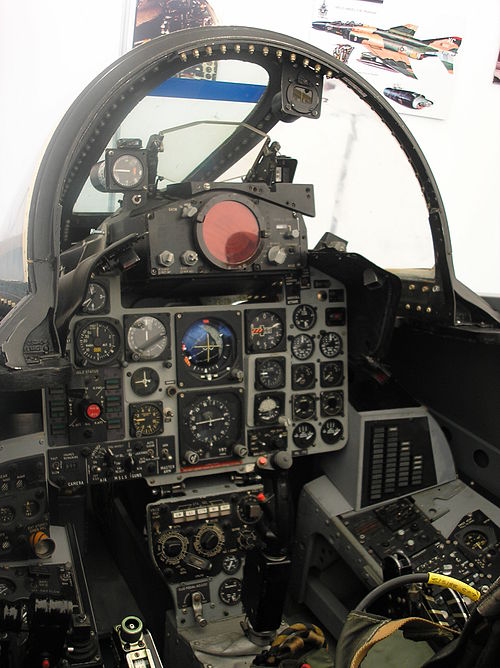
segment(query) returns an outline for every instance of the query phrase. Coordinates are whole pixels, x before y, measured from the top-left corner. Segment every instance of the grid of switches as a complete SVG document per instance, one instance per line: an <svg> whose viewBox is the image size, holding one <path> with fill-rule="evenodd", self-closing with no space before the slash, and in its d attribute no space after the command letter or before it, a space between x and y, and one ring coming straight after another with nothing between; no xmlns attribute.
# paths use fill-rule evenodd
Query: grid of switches
<svg viewBox="0 0 500 668"><path fill-rule="evenodd" d="M423 484L423 455L411 455L411 444L409 440L399 441L399 431L397 426L378 426L373 428L371 446L371 471L369 493L371 502L379 501L385 496L394 494L397 487L399 492L409 486L417 486Z"/></svg>

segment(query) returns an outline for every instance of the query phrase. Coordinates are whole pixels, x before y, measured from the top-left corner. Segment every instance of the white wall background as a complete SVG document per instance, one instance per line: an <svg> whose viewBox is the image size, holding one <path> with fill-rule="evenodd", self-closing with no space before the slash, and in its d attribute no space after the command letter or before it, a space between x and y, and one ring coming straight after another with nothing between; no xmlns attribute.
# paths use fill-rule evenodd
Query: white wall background
<svg viewBox="0 0 500 668"><path fill-rule="evenodd" d="M38 161L51 133L69 105L87 83L129 47L133 26L134 0L26 0L22 4L0 0L0 86L2 102L0 106L0 227L6 227L18 214ZM482 294L500 294L500 86L490 83L500 44L500 0L439 0L439 14L462 15L465 26L456 77L453 103L447 120L404 117L427 157L438 183L446 206L451 232L456 273L460 280ZM253 25L292 34L303 39L308 34L309 18L304 21L304 5L310 11L307 0L261 0L220 2L218 16L222 23ZM434 0L414 0L416 9L431 11L438 5ZM386 5L400 0L385 0Z"/></svg>

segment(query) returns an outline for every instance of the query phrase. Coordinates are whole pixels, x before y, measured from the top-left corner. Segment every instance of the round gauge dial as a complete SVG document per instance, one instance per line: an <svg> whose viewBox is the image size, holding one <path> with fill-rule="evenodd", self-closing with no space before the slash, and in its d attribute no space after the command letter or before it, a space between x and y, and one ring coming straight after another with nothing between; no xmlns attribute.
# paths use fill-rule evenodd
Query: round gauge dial
<svg viewBox="0 0 500 668"><path fill-rule="evenodd" d="M321 430L321 436L324 442L329 445L332 445L338 442L341 438L343 434L343 426L338 420L334 419L328 419L323 423Z"/></svg>
<svg viewBox="0 0 500 668"><path fill-rule="evenodd" d="M297 425L293 431L292 436L293 441L297 448L306 448L310 447L315 444L316 435L316 431L313 425L306 422L304 422Z"/></svg>
<svg viewBox="0 0 500 668"><path fill-rule="evenodd" d="M160 381L159 375L154 369L147 367L140 367L133 372L130 380L132 389L135 394L139 396L146 396L154 393L158 389Z"/></svg>
<svg viewBox="0 0 500 668"><path fill-rule="evenodd" d="M184 363L191 373L206 380L211 380L221 377L230 371L236 355L236 342L234 334L228 325L219 319L199 319L187 328L181 340L181 357Z"/></svg>
<svg viewBox="0 0 500 668"><path fill-rule="evenodd" d="M301 330L305 331L311 329L316 322L317 318L316 310L313 306L306 304L302 304L297 306L293 314L293 321L296 327Z"/></svg>
<svg viewBox="0 0 500 668"><path fill-rule="evenodd" d="M111 323L104 321L92 321L85 324L79 330L76 336L76 346L77 352L85 362L90 362L96 365L106 364L113 360L119 355L120 349L120 336L118 331Z"/></svg>
<svg viewBox="0 0 500 668"><path fill-rule="evenodd" d="M254 415L256 424L268 424L277 422L282 412L282 403L280 395L264 395L256 395L254 402Z"/></svg>
<svg viewBox="0 0 500 668"><path fill-rule="evenodd" d="M141 404L130 404L130 426L131 436L138 437L150 436L162 433L163 429L163 420L162 411L159 405L151 403L145 403Z"/></svg>
<svg viewBox="0 0 500 668"><path fill-rule="evenodd" d="M219 599L225 604L231 606L237 605L241 600L242 584L240 579L236 578L228 578L223 581L219 588Z"/></svg>
<svg viewBox="0 0 500 668"><path fill-rule="evenodd" d="M129 154L123 154L116 159L112 165L111 172L114 181L120 186L127 189L136 187L142 180L144 175L144 167L141 161L137 156Z"/></svg>
<svg viewBox="0 0 500 668"><path fill-rule="evenodd" d="M325 362L320 364L320 383L322 387L334 387L342 384L343 380L343 363L340 361L336 361L332 362Z"/></svg>
<svg viewBox="0 0 500 668"><path fill-rule="evenodd" d="M105 308L107 304L107 294L105 289L101 284L94 282L89 283L85 297L82 303L82 311L86 313L96 314L102 312Z"/></svg>
<svg viewBox="0 0 500 668"><path fill-rule="evenodd" d="M189 543L188 539L179 532L175 531L167 531L162 533L158 539L157 544L158 558L167 565L175 565L181 562L184 558L186 556Z"/></svg>
<svg viewBox="0 0 500 668"><path fill-rule="evenodd" d="M215 397L208 396L205 398L200 398L193 403L187 414L187 425L192 439L196 442L211 447L224 441L231 427L232 417L230 407L226 401Z"/></svg>
<svg viewBox="0 0 500 668"><path fill-rule="evenodd" d="M337 356L341 352L342 348L342 340L340 336L335 332L328 332L322 336L320 340L319 345L321 352L325 357L332 358Z"/></svg>
<svg viewBox="0 0 500 668"><path fill-rule="evenodd" d="M129 327L127 335L127 344L134 360L153 360L159 358L166 350L168 343L167 331L165 325L159 319L152 316L142 316L134 321Z"/></svg>
<svg viewBox="0 0 500 668"><path fill-rule="evenodd" d="M272 311L261 311L252 316L248 325L247 340L249 349L254 352L267 352L277 348L283 340L284 332L284 324L280 316L276 313Z"/></svg>
<svg viewBox="0 0 500 668"><path fill-rule="evenodd" d="M266 389L278 389L284 387L285 383L285 369L283 359L268 358L266 359L256 359L256 378L259 385Z"/></svg>
<svg viewBox="0 0 500 668"><path fill-rule="evenodd" d="M488 536L483 532L479 530L473 529L464 534L462 539L465 546L466 546L471 550L475 552L480 552L487 548L489 544Z"/></svg>
<svg viewBox="0 0 500 668"><path fill-rule="evenodd" d="M315 415L316 409L316 399L314 395L310 394L303 394L293 396L293 410L294 418L301 420L306 420L311 418Z"/></svg>
<svg viewBox="0 0 500 668"><path fill-rule="evenodd" d="M193 544L196 551L203 556L208 558L213 557L220 553L224 545L225 541L224 533L219 526L214 524L212 525L205 525L201 527L194 537Z"/></svg>
<svg viewBox="0 0 500 668"><path fill-rule="evenodd" d="M320 399L321 410L321 414L325 416L334 416L342 413L343 407L343 395L342 391L332 391L330 392L322 392Z"/></svg>
<svg viewBox="0 0 500 668"><path fill-rule="evenodd" d="M235 554L227 554L222 561L222 568L225 573L229 575L232 575L238 571L241 565L241 559Z"/></svg>
<svg viewBox="0 0 500 668"><path fill-rule="evenodd" d="M292 341L291 346L292 353L296 358L300 360L304 360L309 359L312 355L314 351L314 341L311 336L305 334L301 334L294 337Z"/></svg>
<svg viewBox="0 0 500 668"><path fill-rule="evenodd" d="M13 507L9 506L0 507L0 523L7 524L13 521L15 517L15 511Z"/></svg>
<svg viewBox="0 0 500 668"><path fill-rule="evenodd" d="M299 390L308 389L315 386L315 364L309 363L305 364L292 365L292 390Z"/></svg>

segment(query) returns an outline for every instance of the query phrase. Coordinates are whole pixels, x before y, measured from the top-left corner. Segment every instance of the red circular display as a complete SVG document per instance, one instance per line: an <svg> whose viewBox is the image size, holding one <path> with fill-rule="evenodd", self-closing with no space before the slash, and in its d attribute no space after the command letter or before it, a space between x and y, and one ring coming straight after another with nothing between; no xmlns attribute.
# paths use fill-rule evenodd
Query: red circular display
<svg viewBox="0 0 500 668"><path fill-rule="evenodd" d="M101 413L101 408L98 404L94 403L87 405L86 412L86 414L88 418L92 419L96 419L100 417Z"/></svg>
<svg viewBox="0 0 500 668"><path fill-rule="evenodd" d="M258 222L255 216L249 208L239 202L229 200L216 203L209 210L204 219L202 229L202 239L206 247L207 252L216 263L231 267L240 265L248 261L254 256L258 249L260 241L260 230Z"/></svg>

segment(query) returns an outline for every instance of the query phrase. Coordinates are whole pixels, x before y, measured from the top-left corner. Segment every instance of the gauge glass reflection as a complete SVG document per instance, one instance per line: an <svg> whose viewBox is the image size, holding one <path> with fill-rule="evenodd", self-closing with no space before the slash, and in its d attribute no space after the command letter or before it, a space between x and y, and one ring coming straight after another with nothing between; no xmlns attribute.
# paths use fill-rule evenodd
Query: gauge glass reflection
<svg viewBox="0 0 500 668"><path fill-rule="evenodd" d="M166 327L159 319L152 316L143 316L138 318L130 325L127 335L127 344L134 360L153 360L158 358L165 352L168 342Z"/></svg>
<svg viewBox="0 0 500 668"><path fill-rule="evenodd" d="M230 371L235 357L236 349L235 337L230 327L221 320L213 318L199 319L188 327L181 340L181 350L183 362L190 372L201 378L210 380L220 377Z"/></svg>

